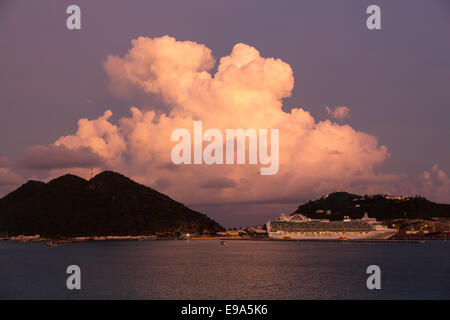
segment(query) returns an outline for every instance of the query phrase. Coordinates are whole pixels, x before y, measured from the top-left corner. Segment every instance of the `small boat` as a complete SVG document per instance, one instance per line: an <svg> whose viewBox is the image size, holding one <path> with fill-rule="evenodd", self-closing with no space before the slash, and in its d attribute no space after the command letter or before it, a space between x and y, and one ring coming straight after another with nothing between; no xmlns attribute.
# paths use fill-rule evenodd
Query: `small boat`
<svg viewBox="0 0 450 320"><path fill-rule="evenodd" d="M349 240L347 239L349 238L344 237L339 237L338 240L343 241Z"/></svg>
<svg viewBox="0 0 450 320"><path fill-rule="evenodd" d="M227 242L225 241L221 241L220 244L223 245L227 245Z"/></svg>
<svg viewBox="0 0 450 320"><path fill-rule="evenodd" d="M57 243L53 241L49 241L46 243L47 247L53 247L57 246Z"/></svg>

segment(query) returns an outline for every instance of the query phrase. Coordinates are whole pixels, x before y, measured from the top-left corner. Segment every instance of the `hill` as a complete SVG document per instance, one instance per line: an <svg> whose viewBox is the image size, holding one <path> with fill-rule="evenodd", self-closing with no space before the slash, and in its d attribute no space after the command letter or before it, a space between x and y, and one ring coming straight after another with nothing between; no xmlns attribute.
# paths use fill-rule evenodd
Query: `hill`
<svg viewBox="0 0 450 320"><path fill-rule="evenodd" d="M450 204L440 204L432 202L423 197L418 196L414 197L393 196L385 195L374 195L370 196L366 195L362 196L345 192L334 192L319 199L307 202L299 206L297 210L293 213L301 213L311 218L324 218L332 220L339 220L346 216L350 216L351 219L361 218L365 211L370 217L374 217L380 220L387 220L399 218L420 219L429 219L432 217L445 217L450 218Z"/></svg>
<svg viewBox="0 0 450 320"><path fill-rule="evenodd" d="M188 232L193 233L214 233L223 229L218 223L212 220L205 215L188 208L184 205L153 189L137 183L122 175L111 171L105 171L88 181L77 176L71 175L64 175L47 183L36 181L30 181L0 200L0 231L7 232L11 235L24 234L28 235L39 234L45 236L65 236L122 235L146 235L158 233Z"/></svg>

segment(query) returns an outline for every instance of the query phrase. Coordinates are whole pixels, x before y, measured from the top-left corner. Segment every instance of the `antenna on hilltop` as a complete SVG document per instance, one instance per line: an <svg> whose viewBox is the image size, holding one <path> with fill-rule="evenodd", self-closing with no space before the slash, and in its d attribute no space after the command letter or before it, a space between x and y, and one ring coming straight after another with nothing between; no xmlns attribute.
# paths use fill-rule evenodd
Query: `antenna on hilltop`
<svg viewBox="0 0 450 320"><path fill-rule="evenodd" d="M90 179L89 179L90 181L93 177L93 168L91 168Z"/></svg>

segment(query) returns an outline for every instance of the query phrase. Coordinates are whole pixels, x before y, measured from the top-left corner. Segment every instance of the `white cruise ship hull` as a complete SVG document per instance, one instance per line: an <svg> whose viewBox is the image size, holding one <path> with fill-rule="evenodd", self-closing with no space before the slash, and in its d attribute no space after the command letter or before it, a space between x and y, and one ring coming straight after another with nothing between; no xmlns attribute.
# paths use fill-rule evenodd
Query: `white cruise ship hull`
<svg viewBox="0 0 450 320"><path fill-rule="evenodd" d="M316 220L308 218L300 214L296 214L289 217L283 216L279 219L267 222L266 225L268 234L270 239L281 240L385 240L390 238L397 233L397 230L388 228L379 224L374 218L368 218L366 213L362 219L356 220L344 220L341 222L333 223L328 220ZM274 228L272 228L272 222L274 222Z"/></svg>
<svg viewBox="0 0 450 320"><path fill-rule="evenodd" d="M396 235L396 230L372 230L374 231L362 232L320 232L288 233L272 232L268 232L270 239L281 240L338 240L342 239L355 240L383 240L391 238L395 233Z"/></svg>

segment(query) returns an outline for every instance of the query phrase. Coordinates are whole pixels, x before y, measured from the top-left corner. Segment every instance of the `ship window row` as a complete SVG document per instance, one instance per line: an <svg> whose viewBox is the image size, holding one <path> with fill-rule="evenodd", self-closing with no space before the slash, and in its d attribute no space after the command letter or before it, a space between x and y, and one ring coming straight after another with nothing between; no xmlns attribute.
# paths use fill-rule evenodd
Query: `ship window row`
<svg viewBox="0 0 450 320"><path fill-rule="evenodd" d="M281 234L279 235L286 234L291 234L304 235L302 234L309 235L333 235L352 234L367 234L370 232L366 231L344 231L340 232L332 231L326 231L310 232L290 231L271 231L272 234Z"/></svg>
<svg viewBox="0 0 450 320"><path fill-rule="evenodd" d="M357 221L345 222L330 222L325 224L320 222L304 222L300 223L284 222L278 222L271 222L271 229L275 231L277 230L286 231L294 231L292 232L301 231L373 231L372 227L368 224L364 222Z"/></svg>

